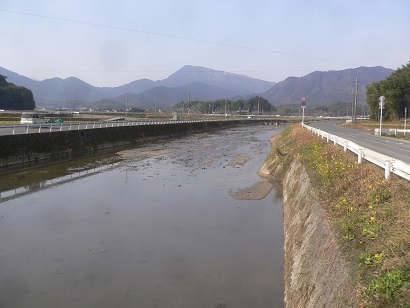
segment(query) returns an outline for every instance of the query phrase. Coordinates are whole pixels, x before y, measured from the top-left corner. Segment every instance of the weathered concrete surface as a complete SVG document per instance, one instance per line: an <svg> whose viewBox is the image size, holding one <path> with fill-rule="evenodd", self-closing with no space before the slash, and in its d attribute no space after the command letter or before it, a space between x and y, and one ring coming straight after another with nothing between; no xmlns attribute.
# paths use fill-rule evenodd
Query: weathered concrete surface
<svg viewBox="0 0 410 308"><path fill-rule="evenodd" d="M287 307L353 307L355 295L355 286L349 272L349 267L338 244L337 238L321 205L318 197L312 189L309 178L303 166L295 160L284 178L284 249L285 271L285 300Z"/></svg>
<svg viewBox="0 0 410 308"><path fill-rule="evenodd" d="M320 199L312 187L310 180L303 165L287 153L283 153L283 147L278 142L279 134L271 138L272 150L259 171L259 175L266 177L272 180L279 181L283 180L284 251L285 291L285 299L286 307L355 307L355 284L349 271L349 266L340 248L335 231L331 227L330 219L326 215Z"/></svg>

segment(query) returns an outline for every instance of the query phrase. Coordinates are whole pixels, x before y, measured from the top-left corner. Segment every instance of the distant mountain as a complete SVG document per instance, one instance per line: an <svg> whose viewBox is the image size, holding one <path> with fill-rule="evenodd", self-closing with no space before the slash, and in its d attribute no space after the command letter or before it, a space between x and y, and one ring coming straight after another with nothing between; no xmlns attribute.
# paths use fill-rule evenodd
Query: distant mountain
<svg viewBox="0 0 410 308"><path fill-rule="evenodd" d="M252 78L244 75L234 74L202 67L186 65L171 75L166 79L160 82L161 85L169 87L174 87L186 85L193 82L197 82L222 88L233 90L235 94L242 95L261 93L267 90L275 84L275 83Z"/></svg>
<svg viewBox="0 0 410 308"><path fill-rule="evenodd" d="M193 100L211 100L221 98L229 98L235 95L248 96L269 89L274 83L256 79L241 75L212 70L204 67L185 66L164 80L154 81L147 79L136 80L128 84L117 87L95 87L82 81L78 78L70 77L65 79L55 78L39 81L33 80L0 67L0 74L8 77L7 80L15 84L24 86L32 90L37 106L55 107L74 106L88 106L97 101L108 100L116 101L118 97L130 93L139 94L138 105L144 105L151 104L157 101L158 105L168 106L181 101L190 94Z"/></svg>
<svg viewBox="0 0 410 308"><path fill-rule="evenodd" d="M8 81L28 88L32 91L36 102L36 106L52 106L59 107L64 106L65 103L71 101L77 101L90 102L99 99L101 99L106 96L103 89L92 86L84 82L77 78L71 77L65 79L57 78L48 79L41 81L36 81L0 67L0 74L6 76Z"/></svg>
<svg viewBox="0 0 410 308"><path fill-rule="evenodd" d="M192 101L205 101L214 100L226 97L232 97L237 93L232 90L222 88L197 82L194 82L183 86L173 87L168 87L162 86L153 88L138 94L128 93L127 100L125 95L125 94L109 99L105 99L98 101L93 104L93 107L96 107L109 104L110 102L118 106L118 102L125 109L126 100L128 107L133 107L145 109L151 109L155 107L160 108L166 108L183 101L188 103L188 94Z"/></svg>
<svg viewBox="0 0 410 308"><path fill-rule="evenodd" d="M125 94L128 94L129 106L141 108L167 107L182 101L187 101L189 93L192 101L197 100L208 100L240 98L248 98L255 94L267 99L272 104L276 106L293 103L300 103L301 97L306 96L308 104L339 101L344 102L350 102L352 90L354 89L356 76L359 81L359 102L365 100L365 86L373 81L378 81L384 79L393 72L393 70L381 67L363 67L338 71L314 72L300 78L290 77L276 84L242 75L229 73L196 66L186 65L164 80L154 81L147 79L136 80L130 83L117 87L95 87L77 78L72 77L64 79L58 78L47 79L42 81L33 80L0 67L0 74L8 77L7 81L27 88L32 90L37 107L88 107L97 102L108 106L109 102L124 103Z"/></svg>
<svg viewBox="0 0 410 308"><path fill-rule="evenodd" d="M261 93L260 96L264 97L272 104L276 106L287 104L301 103L301 97L306 97L307 103L323 103L340 101L341 102L351 102L352 98L352 91L355 90L355 81L357 76L359 82L358 91L358 101L364 102L366 96L365 89L366 85L384 79L394 71L377 65L377 67L362 67L337 71L333 71L321 72L317 71L300 78L294 77L288 77L283 81L276 84L271 88L265 92Z"/></svg>
<svg viewBox="0 0 410 308"><path fill-rule="evenodd" d="M141 97L144 97L148 100L152 101L156 101L161 104L166 106L170 106L183 101L187 102L189 94L191 100L201 101L214 100L224 98L229 98L237 94L235 90L217 87L217 86L206 84L199 82L193 82L182 86L171 87L167 87L163 86L154 88L146 91L140 94Z"/></svg>

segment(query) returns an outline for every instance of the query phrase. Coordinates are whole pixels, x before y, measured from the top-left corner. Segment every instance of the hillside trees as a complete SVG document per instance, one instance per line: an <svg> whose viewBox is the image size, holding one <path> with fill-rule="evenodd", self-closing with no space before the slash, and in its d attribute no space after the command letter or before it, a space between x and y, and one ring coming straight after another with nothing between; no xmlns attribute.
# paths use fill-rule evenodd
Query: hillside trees
<svg viewBox="0 0 410 308"><path fill-rule="evenodd" d="M190 102L189 108L191 112L204 113L202 114L215 113L221 114L225 113L225 105L226 107L226 112L229 113L256 114L260 113L261 114L276 112L276 107L271 104L265 99L262 97L256 96L246 100L230 100L220 99L212 101L194 101ZM181 102L181 103L174 105L172 109L182 112L183 110L187 113L188 107L187 103Z"/></svg>
<svg viewBox="0 0 410 308"><path fill-rule="evenodd" d="M385 79L378 82L371 83L366 89L366 98L370 111L370 115L372 119L377 119L379 115L379 97L383 95L385 98L385 109L382 116L386 119L394 119L403 118L405 114L405 109L406 107L409 114L410 102L410 62L407 64L398 69Z"/></svg>
<svg viewBox="0 0 410 308"><path fill-rule="evenodd" d="M35 110L35 104L32 91L24 87L18 86L15 85L6 81L6 77L0 74L0 108L3 109L26 110Z"/></svg>

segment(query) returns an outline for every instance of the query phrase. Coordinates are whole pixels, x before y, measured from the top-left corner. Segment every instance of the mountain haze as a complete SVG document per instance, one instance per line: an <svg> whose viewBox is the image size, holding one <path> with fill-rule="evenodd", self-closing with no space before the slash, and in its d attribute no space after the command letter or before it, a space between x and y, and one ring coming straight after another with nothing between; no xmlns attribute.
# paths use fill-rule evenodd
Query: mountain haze
<svg viewBox="0 0 410 308"><path fill-rule="evenodd" d="M154 81L147 79L136 80L124 85L116 87L96 87L86 83L78 78L70 77L65 79L57 78L48 79L41 81L36 81L8 70L0 67L0 74L6 76L8 81L20 85L24 86L32 90L37 106L63 107L74 102L87 106L94 102L102 100L114 99L126 93L140 94L139 105L151 104L156 98L158 105L168 106L186 100L187 95L191 94L192 99L199 100L209 100L221 98L229 98L235 95L245 95L249 96L259 92L269 89L274 83L256 79L241 75L224 72L196 66L185 66L164 80Z"/></svg>
<svg viewBox="0 0 410 308"><path fill-rule="evenodd" d="M188 84L192 82L197 82L222 88L233 90L235 94L244 95L264 92L274 85L275 83L252 78L244 75L234 74L202 67L186 65L179 70L172 74L165 80L161 81L161 85L172 87L180 86Z"/></svg>
<svg viewBox="0 0 410 308"><path fill-rule="evenodd" d="M308 98L306 103L351 102L352 92L355 88L356 76L359 81L358 102L362 104L365 100L365 87L372 82L376 82L384 79L394 71L383 67L362 67L337 71L314 72L302 77L289 77L277 84L241 75L195 66L186 65L165 79L156 81L145 79L136 80L124 85L116 87L95 87L75 77L70 77L65 79L55 78L38 81L31 79L0 67L0 74L8 77L7 81L32 90L37 107L89 107L99 105L109 106L110 102L117 106L125 106L125 98L127 93L128 101L128 107L151 109L155 106L163 108L188 100L189 94L191 101L207 101L221 99L244 99L257 95L267 99L272 105L277 106L288 104L300 104L302 95Z"/></svg>
<svg viewBox="0 0 410 308"><path fill-rule="evenodd" d="M303 77L288 77L283 81L276 84L270 89L260 95L268 100L272 104L276 106L290 104L300 103L303 96L307 98L307 103L323 103L339 101L342 102L351 102L352 98L352 93L355 89L355 81L357 76L359 82L358 91L358 100L364 102L366 97L365 88L368 84L384 79L391 74L393 70L378 66L376 67L362 67L337 71L318 72L320 71L313 72Z"/></svg>

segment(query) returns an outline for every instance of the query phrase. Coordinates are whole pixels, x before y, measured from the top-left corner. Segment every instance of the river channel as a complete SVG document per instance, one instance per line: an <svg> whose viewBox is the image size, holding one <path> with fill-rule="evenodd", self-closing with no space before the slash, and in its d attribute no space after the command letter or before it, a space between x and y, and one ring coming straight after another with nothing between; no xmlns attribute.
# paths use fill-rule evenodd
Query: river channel
<svg viewBox="0 0 410 308"><path fill-rule="evenodd" d="M257 172L271 149L269 138L282 130L273 126L235 127L214 133L193 134L180 138L161 140L113 154L87 158L0 175L0 307L130 307L155 308L206 307L213 308L284 307L283 266L283 221L281 196L268 181L258 176Z"/></svg>

